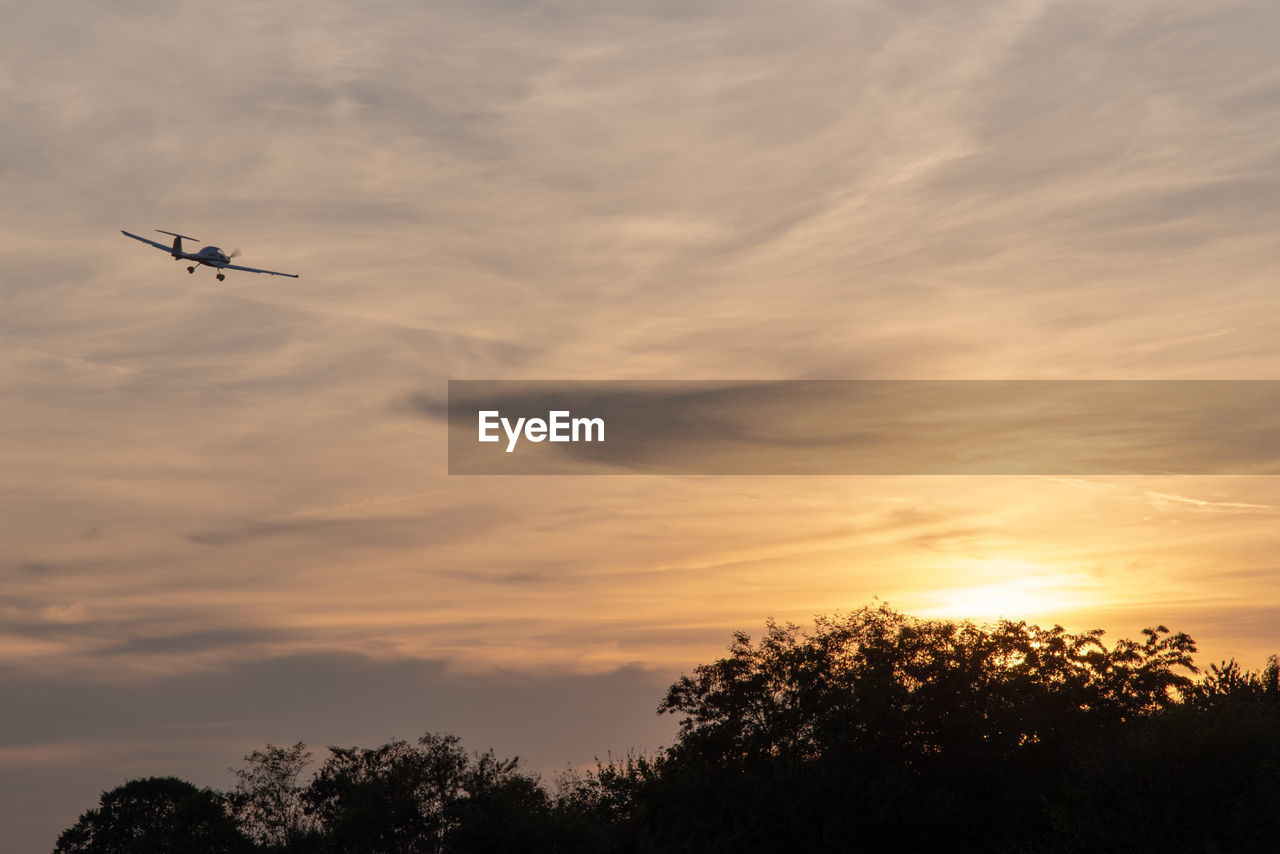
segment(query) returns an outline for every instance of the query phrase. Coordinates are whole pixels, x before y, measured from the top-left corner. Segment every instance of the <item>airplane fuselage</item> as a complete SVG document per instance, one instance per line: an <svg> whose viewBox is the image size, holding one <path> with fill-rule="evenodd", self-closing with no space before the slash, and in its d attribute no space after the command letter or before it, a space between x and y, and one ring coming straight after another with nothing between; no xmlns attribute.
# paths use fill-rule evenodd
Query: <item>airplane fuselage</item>
<svg viewBox="0 0 1280 854"><path fill-rule="evenodd" d="M212 246L205 246L196 253L189 253L178 250L171 252L172 256L175 260L191 260L208 266L217 267L230 262L230 257L218 247Z"/></svg>

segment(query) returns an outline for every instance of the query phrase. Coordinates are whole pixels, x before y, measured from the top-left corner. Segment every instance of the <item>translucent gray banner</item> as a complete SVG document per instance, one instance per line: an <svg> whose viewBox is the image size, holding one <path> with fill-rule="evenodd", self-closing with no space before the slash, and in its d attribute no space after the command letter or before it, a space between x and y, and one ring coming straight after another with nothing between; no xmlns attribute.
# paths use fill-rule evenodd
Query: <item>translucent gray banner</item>
<svg viewBox="0 0 1280 854"><path fill-rule="evenodd" d="M528 474L957 475L1280 474L1280 381L635 381L595 382L450 380L447 409L450 474Z"/></svg>

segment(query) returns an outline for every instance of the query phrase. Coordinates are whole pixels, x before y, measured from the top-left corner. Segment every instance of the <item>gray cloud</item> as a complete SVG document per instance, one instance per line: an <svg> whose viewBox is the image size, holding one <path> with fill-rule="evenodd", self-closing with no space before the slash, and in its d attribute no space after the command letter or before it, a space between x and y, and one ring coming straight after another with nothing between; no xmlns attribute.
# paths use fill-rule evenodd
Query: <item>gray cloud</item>
<svg viewBox="0 0 1280 854"><path fill-rule="evenodd" d="M167 655L199 653L210 650L223 651L229 648L238 648L242 650L246 647L260 646L288 637L290 633L273 630L254 629L250 630L215 629L202 631L193 631L146 637L133 635L120 642L97 650L95 654L105 656L162 654Z"/></svg>
<svg viewBox="0 0 1280 854"><path fill-rule="evenodd" d="M443 543L453 539L466 539L491 532L505 521L503 516L484 506L471 505L447 508L433 513L395 518L363 519L311 519L303 518L267 521L251 520L224 528L193 532L186 536L190 541L207 546L219 547L243 544L262 538L285 538L304 539L329 548L346 548L356 550L384 548L397 549L429 532L430 542Z"/></svg>

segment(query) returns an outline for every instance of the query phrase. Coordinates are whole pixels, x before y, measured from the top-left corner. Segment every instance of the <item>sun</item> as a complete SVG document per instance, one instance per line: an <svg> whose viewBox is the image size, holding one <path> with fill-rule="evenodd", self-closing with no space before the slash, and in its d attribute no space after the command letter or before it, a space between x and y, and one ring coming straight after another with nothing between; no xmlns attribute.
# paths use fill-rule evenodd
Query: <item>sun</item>
<svg viewBox="0 0 1280 854"><path fill-rule="evenodd" d="M1023 561L1003 559L975 559L964 561L956 574L968 579L970 583L920 592L924 607L918 609L921 616L976 619L1033 619L1047 616L1057 618L1065 612L1074 612L1097 604L1094 579L1080 573Z"/></svg>

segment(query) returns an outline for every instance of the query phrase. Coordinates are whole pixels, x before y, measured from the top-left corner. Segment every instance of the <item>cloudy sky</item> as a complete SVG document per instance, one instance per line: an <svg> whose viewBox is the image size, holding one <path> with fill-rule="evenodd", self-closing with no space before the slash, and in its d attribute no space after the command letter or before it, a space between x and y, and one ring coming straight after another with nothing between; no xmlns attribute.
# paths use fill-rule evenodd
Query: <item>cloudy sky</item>
<svg viewBox="0 0 1280 854"><path fill-rule="evenodd" d="M443 397L447 379L1277 379L1280 362L1280 71L1273 54L1280 9L1264 2L872 2L725 0L561 2L121 3L5 4L0 43L0 611L0 822L18 854L43 851L102 791L135 776L172 774L223 787L243 754L268 742L355 745L446 730L546 771L668 742L674 725L652 713L667 683L769 617L800 622L881 599L920 616L1021 617L1129 637L1156 621L1194 634L1205 662L1233 655L1255 668L1280 647L1276 536L1280 483L1265 477L448 477L444 425L417 402ZM231 273L221 284L119 234L188 233L297 280Z"/></svg>

